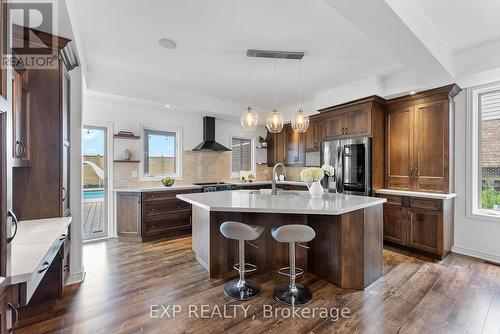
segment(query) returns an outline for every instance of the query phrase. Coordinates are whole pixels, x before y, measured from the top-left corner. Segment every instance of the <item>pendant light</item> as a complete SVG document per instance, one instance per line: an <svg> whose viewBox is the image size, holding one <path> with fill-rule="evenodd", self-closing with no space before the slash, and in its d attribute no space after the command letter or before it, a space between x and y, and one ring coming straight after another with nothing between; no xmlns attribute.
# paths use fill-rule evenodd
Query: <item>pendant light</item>
<svg viewBox="0 0 500 334"><path fill-rule="evenodd" d="M241 125L245 131L252 132L256 130L258 123L259 116L251 106L251 75L250 62L250 58L248 58L248 105L247 109L241 116L240 121Z"/></svg>
<svg viewBox="0 0 500 334"><path fill-rule="evenodd" d="M308 115L304 114L302 107L302 60L300 60L299 65L299 108L292 118L291 122L291 126L294 132L301 133L306 132L309 126L310 119Z"/></svg>
<svg viewBox="0 0 500 334"><path fill-rule="evenodd" d="M277 110L276 85L276 58L274 58L274 108L272 112L268 114L267 118L266 119L266 127L270 133L280 133L283 128L284 119L282 113L281 113Z"/></svg>

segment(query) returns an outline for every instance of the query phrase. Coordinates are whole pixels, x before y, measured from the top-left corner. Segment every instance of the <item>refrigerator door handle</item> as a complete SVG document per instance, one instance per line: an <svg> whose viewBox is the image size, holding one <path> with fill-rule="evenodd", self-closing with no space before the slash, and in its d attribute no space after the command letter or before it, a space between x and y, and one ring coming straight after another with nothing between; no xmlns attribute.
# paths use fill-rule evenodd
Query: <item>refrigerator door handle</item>
<svg viewBox="0 0 500 334"><path fill-rule="evenodd" d="M336 178L336 192L338 193L342 193L343 191L343 184L342 186L343 180L343 174L342 176L343 170L343 155L342 144L340 144L337 148L337 154Z"/></svg>

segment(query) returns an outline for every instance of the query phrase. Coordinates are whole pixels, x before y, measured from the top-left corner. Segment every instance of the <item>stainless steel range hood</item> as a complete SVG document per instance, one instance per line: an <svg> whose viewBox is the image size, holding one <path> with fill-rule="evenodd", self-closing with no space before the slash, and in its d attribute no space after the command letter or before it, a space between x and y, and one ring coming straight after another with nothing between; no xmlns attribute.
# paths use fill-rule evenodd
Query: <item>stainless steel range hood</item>
<svg viewBox="0 0 500 334"><path fill-rule="evenodd" d="M230 149L220 144L215 141L215 118L207 116L203 118L203 141L192 150L195 151L215 151L220 152L227 151L231 151Z"/></svg>

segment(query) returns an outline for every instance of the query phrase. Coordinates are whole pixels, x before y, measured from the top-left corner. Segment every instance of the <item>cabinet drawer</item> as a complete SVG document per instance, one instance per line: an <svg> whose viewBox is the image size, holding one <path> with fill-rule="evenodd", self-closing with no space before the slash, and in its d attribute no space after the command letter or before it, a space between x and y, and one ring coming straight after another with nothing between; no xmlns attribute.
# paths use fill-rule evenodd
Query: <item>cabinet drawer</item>
<svg viewBox="0 0 500 334"><path fill-rule="evenodd" d="M417 198L413 197L412 200L411 206L414 208L433 210L441 211L442 209L442 201L440 200L431 199L423 198Z"/></svg>
<svg viewBox="0 0 500 334"><path fill-rule="evenodd" d="M177 211L179 212L170 213L151 217L143 223L144 232L143 235L147 236L155 234L155 232L166 231L170 230L183 229L187 228L191 226L191 211Z"/></svg>
<svg viewBox="0 0 500 334"><path fill-rule="evenodd" d="M148 192L142 193L142 200L145 201L152 201L166 199L175 199L177 194L196 193L201 191L198 189L189 189L187 190L164 191L154 192Z"/></svg>
<svg viewBox="0 0 500 334"><path fill-rule="evenodd" d="M379 197L387 199L387 200L386 204L401 205L402 203L402 197L400 196L394 195L390 195L380 194Z"/></svg>
<svg viewBox="0 0 500 334"><path fill-rule="evenodd" d="M143 214L146 216L151 216L168 213L172 211L189 210L190 208L190 204L186 202L179 200L175 198L169 198L171 199L166 199L144 202L143 207Z"/></svg>

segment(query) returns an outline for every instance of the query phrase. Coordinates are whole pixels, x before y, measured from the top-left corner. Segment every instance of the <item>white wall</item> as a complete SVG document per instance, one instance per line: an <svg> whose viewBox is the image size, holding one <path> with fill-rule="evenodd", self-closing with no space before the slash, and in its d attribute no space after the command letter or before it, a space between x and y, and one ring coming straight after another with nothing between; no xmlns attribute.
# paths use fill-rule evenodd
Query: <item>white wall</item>
<svg viewBox="0 0 500 334"><path fill-rule="evenodd" d="M93 92L88 92L85 96L84 120L106 122L113 123L115 133L121 130L132 131L137 135L141 135L141 125L151 125L158 128L165 127L181 128L183 133L182 144L183 142L183 150L190 150L202 142L203 132L203 114L192 111L181 110L174 107L168 109L162 104L120 96ZM215 124L216 130L216 141L229 148L230 144L230 135L241 135L247 137L253 137L257 139L259 135L266 136L266 131L264 126L260 126L257 131L253 133L245 132L242 128L239 122L217 118ZM116 141L114 153L117 159L123 150L120 143ZM130 147L135 159L138 159L139 149L138 142L135 142L136 146ZM130 143L126 143L122 145L130 145Z"/></svg>
<svg viewBox="0 0 500 334"><path fill-rule="evenodd" d="M455 128L456 132L455 169L455 189L458 195L455 201L455 237L453 251L467 255L473 256L500 263L500 223L469 219L466 215L466 120L466 95L464 90L455 98L456 106L456 123Z"/></svg>

